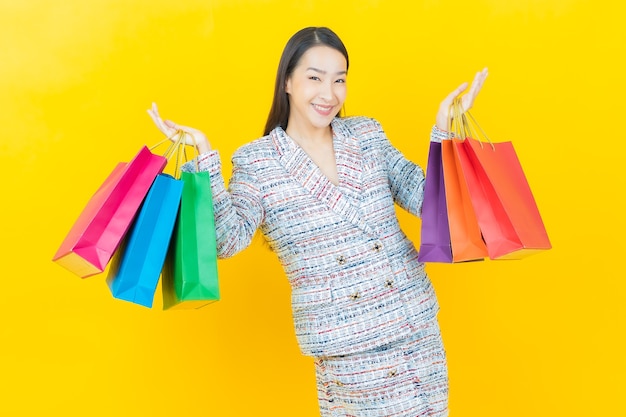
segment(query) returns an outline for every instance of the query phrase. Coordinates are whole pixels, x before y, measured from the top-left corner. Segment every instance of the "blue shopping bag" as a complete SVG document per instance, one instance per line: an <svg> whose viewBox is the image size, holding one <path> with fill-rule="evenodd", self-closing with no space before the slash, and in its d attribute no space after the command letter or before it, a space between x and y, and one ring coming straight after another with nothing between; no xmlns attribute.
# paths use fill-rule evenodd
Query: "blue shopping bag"
<svg viewBox="0 0 626 417"><path fill-rule="evenodd" d="M183 182L165 174L160 174L155 179L129 232L113 259L106 280L114 297L148 307L152 307L155 292L164 263L177 217L183 189Z"/></svg>

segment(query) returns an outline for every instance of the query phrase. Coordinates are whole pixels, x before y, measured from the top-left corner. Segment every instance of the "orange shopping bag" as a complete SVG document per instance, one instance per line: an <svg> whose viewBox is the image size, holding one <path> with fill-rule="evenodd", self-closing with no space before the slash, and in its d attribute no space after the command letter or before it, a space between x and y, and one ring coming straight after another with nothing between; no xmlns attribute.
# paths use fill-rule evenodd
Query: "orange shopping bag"
<svg viewBox="0 0 626 417"><path fill-rule="evenodd" d="M452 261L457 262L481 260L488 256L487 248L483 240L467 185L463 177L458 156L459 149L455 147L452 140L443 140L442 145L442 158L444 174L445 190L450 238L452 250Z"/></svg>

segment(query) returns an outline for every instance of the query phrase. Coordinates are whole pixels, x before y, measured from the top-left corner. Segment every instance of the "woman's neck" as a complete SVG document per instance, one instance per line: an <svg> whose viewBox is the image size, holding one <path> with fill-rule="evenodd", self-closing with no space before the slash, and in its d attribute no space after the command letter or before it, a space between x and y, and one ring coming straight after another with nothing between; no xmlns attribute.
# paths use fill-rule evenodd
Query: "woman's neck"
<svg viewBox="0 0 626 417"><path fill-rule="evenodd" d="M287 135L293 139L300 144L304 142L311 143L311 144L328 142L329 140L332 141L332 129L330 125L324 128L310 128L306 129L301 126L297 126L292 124L288 124L286 131Z"/></svg>

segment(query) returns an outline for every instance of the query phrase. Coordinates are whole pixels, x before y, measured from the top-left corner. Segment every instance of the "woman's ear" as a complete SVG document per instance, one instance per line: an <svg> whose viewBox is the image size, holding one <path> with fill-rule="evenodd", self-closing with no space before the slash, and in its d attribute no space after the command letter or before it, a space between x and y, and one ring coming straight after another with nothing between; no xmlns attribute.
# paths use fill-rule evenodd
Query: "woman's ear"
<svg viewBox="0 0 626 417"><path fill-rule="evenodd" d="M286 79L285 84L285 92L288 94L292 93L291 92L291 77L290 77Z"/></svg>

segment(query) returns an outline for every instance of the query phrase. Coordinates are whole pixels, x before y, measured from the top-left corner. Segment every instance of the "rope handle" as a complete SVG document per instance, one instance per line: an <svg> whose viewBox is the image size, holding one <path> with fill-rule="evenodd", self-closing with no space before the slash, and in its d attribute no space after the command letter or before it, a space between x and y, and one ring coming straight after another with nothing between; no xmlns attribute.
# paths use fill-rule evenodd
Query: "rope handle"
<svg viewBox="0 0 626 417"><path fill-rule="evenodd" d="M180 175L179 165L182 165L180 160L184 160L184 163L188 162L188 159L186 150L185 135L191 136L196 155L194 159L195 163L195 173L199 172L199 165L198 161L199 153L197 149L197 142L194 135L179 128L174 134L161 141L149 148L151 151L158 147L164 143L169 141L171 143L163 154L169 163L172 158L175 154L175 163L174 176L179 179Z"/></svg>
<svg viewBox="0 0 626 417"><path fill-rule="evenodd" d="M493 151L496 150L493 143L472 114L468 111L463 111L461 98L459 96L453 101L451 115L450 128L455 124L455 133L461 133L461 141L468 137L472 137L478 140L482 148L484 143L479 139L484 138L490 144ZM479 131L475 130L476 127Z"/></svg>

